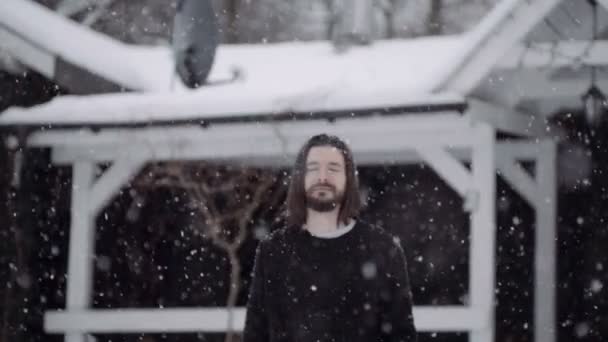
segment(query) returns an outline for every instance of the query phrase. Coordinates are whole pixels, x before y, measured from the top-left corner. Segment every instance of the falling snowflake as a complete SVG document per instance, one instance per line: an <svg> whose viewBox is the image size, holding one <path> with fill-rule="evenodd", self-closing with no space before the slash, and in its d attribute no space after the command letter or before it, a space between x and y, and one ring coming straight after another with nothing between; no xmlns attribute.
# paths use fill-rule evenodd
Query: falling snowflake
<svg viewBox="0 0 608 342"><path fill-rule="evenodd" d="M366 279L370 279L375 278L375 277L377 273L377 269L376 264L370 261L363 263L361 270L364 278Z"/></svg>

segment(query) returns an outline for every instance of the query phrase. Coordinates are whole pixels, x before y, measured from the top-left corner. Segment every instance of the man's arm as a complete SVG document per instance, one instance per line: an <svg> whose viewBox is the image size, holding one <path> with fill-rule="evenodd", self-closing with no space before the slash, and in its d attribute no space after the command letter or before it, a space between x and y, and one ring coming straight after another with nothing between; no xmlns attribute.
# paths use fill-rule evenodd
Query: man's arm
<svg viewBox="0 0 608 342"><path fill-rule="evenodd" d="M252 281L249 292L246 315L245 325L243 333L243 342L269 342L269 327L267 310L264 299L265 293L265 285L266 279L264 269L264 248L265 242L261 241L258 245L256 252Z"/></svg>
<svg viewBox="0 0 608 342"><path fill-rule="evenodd" d="M399 244L395 241L393 248L389 249L387 257L387 275L388 287L387 291L383 295L384 307L381 314L382 318L380 329L385 341L394 342L417 342L417 336L412 311L413 302L405 256L403 250Z"/></svg>

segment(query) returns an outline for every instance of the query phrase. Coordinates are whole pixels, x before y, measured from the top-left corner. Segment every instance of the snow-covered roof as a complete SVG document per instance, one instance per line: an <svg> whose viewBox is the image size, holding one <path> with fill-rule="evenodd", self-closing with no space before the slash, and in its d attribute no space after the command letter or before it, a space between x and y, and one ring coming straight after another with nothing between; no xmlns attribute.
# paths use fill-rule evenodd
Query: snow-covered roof
<svg viewBox="0 0 608 342"><path fill-rule="evenodd" d="M28 64L31 51L18 50L18 42L12 42L10 35L15 36L26 43L34 46L42 52L65 61L130 89L153 91L165 89L170 80L170 76L173 66L170 49L163 47L153 48L126 44L62 16L39 4L29 0L1 0L0 5L0 39L0 48L8 49L9 53L15 53L14 57ZM35 70L37 65L27 65Z"/></svg>
<svg viewBox="0 0 608 342"><path fill-rule="evenodd" d="M119 42L60 16L29 0L2 0L0 4L0 47L6 47L24 63L39 71L53 68L48 55L55 56L121 86L144 92L86 96L62 96L42 105L29 108L10 108L0 113L0 126L15 125L122 125L190 121L235 120L292 115L306 116L310 113L350 114L364 112L461 108L465 102L464 96L498 102L496 106L512 108L534 100L533 107L523 114L531 116L539 110L547 114L554 111L540 106L550 97L563 101L569 95L569 105L579 106L580 93L586 89L588 73L580 67L576 81L553 81L549 73L561 66L575 66L582 62L589 65L604 65L608 47L604 40L591 45L586 40L546 43L547 34L543 27L554 21L562 23L564 13L573 13L582 18L589 15L587 5L559 0L541 2L532 6L527 1L503 0L472 30L461 35L401 40L378 41L368 46L358 46L338 55L329 42L306 42L258 45L220 45L209 79L212 85L193 90L185 88L174 74L170 47L133 46ZM500 110L502 123L518 120L513 110ZM529 81L509 81L515 73L523 73ZM36 61L37 52L31 49L42 49L47 59ZM575 56L567 61L554 56ZM533 78L540 69L550 71Z"/></svg>
<svg viewBox="0 0 608 342"><path fill-rule="evenodd" d="M345 112L374 109L412 107L429 107L463 103L464 99L460 95L431 93L452 69L454 64L467 49L469 41L465 35L407 40L378 41L368 46L355 47L342 54L336 53L329 42L308 42L253 45L220 45L209 79L212 85L193 90L181 87L161 89L152 92L115 94L88 96L60 96L47 103L28 108L11 107L0 114L0 125L40 124L119 124L229 117L235 117L290 113ZM147 59L142 52L139 56L143 64L161 60L157 58ZM149 48L149 56L158 56L162 48ZM148 72L165 73L166 69L151 66ZM240 76L230 82L234 71ZM112 52L105 51L108 57Z"/></svg>

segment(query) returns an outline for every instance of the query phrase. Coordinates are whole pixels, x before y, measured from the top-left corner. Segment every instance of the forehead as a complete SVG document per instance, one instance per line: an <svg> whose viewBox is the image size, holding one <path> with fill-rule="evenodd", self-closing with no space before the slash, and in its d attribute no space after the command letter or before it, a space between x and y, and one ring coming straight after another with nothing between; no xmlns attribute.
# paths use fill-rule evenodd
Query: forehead
<svg viewBox="0 0 608 342"><path fill-rule="evenodd" d="M344 166L344 158L343 154L340 149L332 146L315 146L310 149L307 157L306 164L314 162L321 163L336 163Z"/></svg>

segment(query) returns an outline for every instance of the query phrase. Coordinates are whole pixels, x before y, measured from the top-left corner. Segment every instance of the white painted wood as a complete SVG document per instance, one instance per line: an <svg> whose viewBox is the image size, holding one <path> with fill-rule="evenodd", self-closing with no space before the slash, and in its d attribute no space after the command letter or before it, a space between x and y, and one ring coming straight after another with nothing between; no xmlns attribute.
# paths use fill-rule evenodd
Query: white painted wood
<svg viewBox="0 0 608 342"><path fill-rule="evenodd" d="M534 208L538 202L539 188L533 176L528 173L519 163L516 159L500 156L496 161L500 173L510 186L514 189Z"/></svg>
<svg viewBox="0 0 608 342"><path fill-rule="evenodd" d="M73 311L49 311L45 313L44 322L45 331L49 333L136 333L183 332L225 332L228 327L228 309L221 307L214 308L176 308L154 309L104 309ZM473 329L482 329L485 318L478 312L466 307L456 306L418 306L413 309L415 323L418 331L467 331ZM235 308L234 315L235 330L239 331L243 330L246 313L246 308Z"/></svg>
<svg viewBox="0 0 608 342"><path fill-rule="evenodd" d="M452 73L436 91L448 90L455 91L466 95L471 93L480 83L483 78L489 74L492 69L504 55L508 51L523 39L561 0L502 0L482 21L471 34L475 40L470 49L467 58L463 59L463 64Z"/></svg>
<svg viewBox="0 0 608 342"><path fill-rule="evenodd" d="M156 143L178 142L227 143L234 139L247 139L253 142L260 138L279 135L286 139L302 139L324 131L329 134L370 135L374 133L400 134L405 137L418 132L455 131L470 129L470 121L455 113L441 115L437 114L423 115L402 115L356 118L352 118L330 122L326 120L316 120L292 122L278 122L217 124L206 128L196 125L144 128L124 128L104 129L98 132L93 132L88 129L60 129L33 133L28 140L29 146L50 146L73 145L70 141L77 141L80 146L92 147L102 145L117 145L125 143L144 143L148 145ZM469 145L471 139L460 139Z"/></svg>
<svg viewBox="0 0 608 342"><path fill-rule="evenodd" d="M556 342L556 245L557 241L556 222L557 207L556 170L556 141L545 139L534 143L530 142L512 143L505 144L498 149L501 154L500 169L509 183L535 210L536 218L534 268L535 272L534 291L534 342ZM526 158L528 161L536 159L535 168L536 180L519 167L519 175L513 175L517 160Z"/></svg>
<svg viewBox="0 0 608 342"><path fill-rule="evenodd" d="M481 311L465 306L415 306L413 309L414 318L417 331L424 332L445 332L468 331L480 329L484 326L486 319Z"/></svg>
<svg viewBox="0 0 608 342"><path fill-rule="evenodd" d="M417 164L423 162L419 154L415 151L415 147L410 147L406 149L395 149L384 151L371 152L355 151L354 156L358 166L383 165L396 165ZM520 141L502 141L496 143L496 151L497 157L515 155L519 160L528 161L535 161L540 145L526 140ZM267 157L257 156L249 156L242 159L224 159L223 162L240 165L247 165L261 167L292 167L296 155L291 154L284 156L271 156ZM72 160L84 159L93 153L82 154L80 150L68 147L55 147L52 151L52 158L54 163L63 164L68 163ZM471 151L469 147L457 147L443 146L447 152L461 162L471 162ZM189 147L185 147L180 150L180 154L168 159L177 160L200 160L196 152L188 152ZM95 151L101 155L94 159L100 162L112 161L113 153L103 146Z"/></svg>
<svg viewBox="0 0 608 342"><path fill-rule="evenodd" d="M607 12L608 10L608 0L598 0L598 4L600 4Z"/></svg>
<svg viewBox="0 0 608 342"><path fill-rule="evenodd" d="M462 197L466 197L468 192L472 191L473 182L471 173L463 164L441 147L433 146L426 146L424 147L415 147L416 150L424 161L431 166L436 173Z"/></svg>
<svg viewBox="0 0 608 342"><path fill-rule="evenodd" d="M46 51L26 40L19 37L13 33L8 31L1 26L0 27L0 37L1 47L6 50L21 63L36 70L43 75L50 79L54 78L55 64L55 57Z"/></svg>
<svg viewBox="0 0 608 342"><path fill-rule="evenodd" d="M496 186L495 166L494 162L495 156L495 131L488 125L480 122L476 127L476 141L473 146L472 167L473 180L475 188L479 193L478 209L471 213L471 220L469 272L469 295L471 308L478 311L483 319L483 328L471 331L470 342L485 342L494 340L494 323L495 256L496 233L495 210Z"/></svg>
<svg viewBox="0 0 608 342"><path fill-rule="evenodd" d="M540 151L536 165L536 173L539 192L536 210L535 263L535 283L534 320L535 324L534 337L534 342L553 342L557 341L556 330L557 315L556 310L556 251L557 239L556 220L557 214L556 147L556 143L552 141L542 141Z"/></svg>
<svg viewBox="0 0 608 342"><path fill-rule="evenodd" d="M536 78L532 75L524 75L519 76L517 82L522 85L522 95L521 100L550 100L564 98L578 98L589 89L590 85L589 75L580 74L580 77L563 81L553 80L549 80L541 78ZM608 88L608 81L600 79L595 84L604 91ZM571 104L565 107L573 107Z"/></svg>
<svg viewBox="0 0 608 342"><path fill-rule="evenodd" d="M92 188L90 194L90 209L94 217L99 213L99 212L119 191L130 179L138 173L145 164L147 160L147 155L144 150L143 152L136 156L135 155L128 159L119 159L114 162L113 165L106 170L103 175L98 178Z"/></svg>
<svg viewBox="0 0 608 342"><path fill-rule="evenodd" d="M494 327L486 326L488 327L486 327L482 329L472 331L469 335L469 341L472 342L481 342L494 341L495 337L495 334Z"/></svg>
<svg viewBox="0 0 608 342"><path fill-rule="evenodd" d="M235 137L221 141L210 140L205 143L201 141L195 142L187 141L148 145L135 142L129 143L125 142L123 148L113 145L88 146L59 148L53 156L54 163L63 164L82 159L106 162L119 158L129 158L144 153L151 153L156 160L210 160L223 161L230 160L267 161L272 164L283 164L293 158L299 149L310 136L293 136L282 139L270 136L253 140L247 138ZM396 154L402 151L410 150L415 146L434 146L438 144L449 145L456 147L464 147L470 144L471 136L467 131L456 132L444 131L434 131L433 133L427 132L419 132L408 134L402 134L398 132L388 133L381 135L337 134L347 141L353 152L357 155L364 155L373 158L373 153Z"/></svg>
<svg viewBox="0 0 608 342"><path fill-rule="evenodd" d="M306 140L314 134L325 133L334 134L343 138L356 154L389 153L410 150L413 146L440 145L461 148L470 146L472 142L472 129L468 119L458 116L448 116L437 120L433 119L422 121L410 118L362 119L355 119L342 122L330 123L324 121L277 124L250 124L218 125L205 128L189 126L179 127L128 129L109 129L96 133L86 130L62 130L32 133L29 142L31 146L56 146L58 152L54 154L54 161L58 163L70 163L75 160L92 160L103 162L136 157L144 153L150 153L158 160L182 160L201 159L224 160L291 159ZM76 146L69 141L79 141Z"/></svg>
<svg viewBox="0 0 608 342"><path fill-rule="evenodd" d="M395 165L418 164L422 162L418 153L412 148L407 149L372 152L355 151L354 156L358 166L381 165ZM221 159L222 162L239 165L247 165L261 167L292 167L295 160L295 155L289 155L281 156L270 156L266 157L258 156L248 156L241 159ZM79 149L58 147L52 149L52 157L53 163L60 164L70 163L71 160L90 158L91 154L87 154L83 155ZM445 149L452 155L460 161L465 162L471 160L471 153L470 148L461 147L457 148L452 148L446 147ZM192 153L185 151L191 147L187 147L180 150L181 157L176 155L173 159L178 160L202 160L196 156L196 151ZM96 150L102 155L93 158L100 162L106 162L111 160L113 153L107 148L103 148Z"/></svg>
<svg viewBox="0 0 608 342"><path fill-rule="evenodd" d="M91 213L89 200L90 188L94 178L94 164L86 161L74 162L72 180L71 217L70 228L66 298L66 310L83 310L89 308L92 298L92 288L94 245L94 219ZM86 336L82 334L67 334L65 342L84 342Z"/></svg>
<svg viewBox="0 0 608 342"><path fill-rule="evenodd" d="M593 66L604 66L608 64L608 41L604 40L593 41L592 45L590 41L562 41L546 43L534 42L529 45L519 44L509 49L496 65L496 69L540 69L570 67L576 67L575 64Z"/></svg>
<svg viewBox="0 0 608 342"><path fill-rule="evenodd" d="M508 158L520 161L531 161L535 162L538 156L541 151L542 144L539 145L540 139L533 140L529 140L507 141L501 142L497 144L496 149L497 158Z"/></svg>
<svg viewBox="0 0 608 342"><path fill-rule="evenodd" d="M570 97L574 96L580 98L581 94L588 90L590 83L589 73L581 73L570 78L560 80L552 79L551 70L544 70L540 71L534 70L527 70L512 74L512 79L504 88L513 90L517 89L521 101L528 99L534 99L538 100L547 99L554 99L564 97ZM599 78L595 84L602 89L608 89L608 80ZM608 59L608 53L603 59Z"/></svg>
<svg viewBox="0 0 608 342"><path fill-rule="evenodd" d="M557 129L549 125L547 118L531 113L527 113L509 108L502 107L491 103L479 100L471 99L468 109L465 114L471 121L485 122L490 124L498 130L509 133L527 137L541 137L550 135Z"/></svg>

